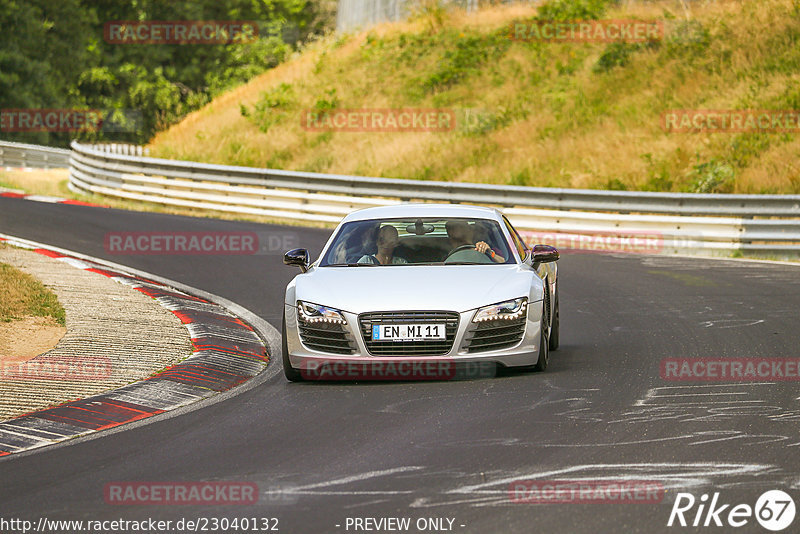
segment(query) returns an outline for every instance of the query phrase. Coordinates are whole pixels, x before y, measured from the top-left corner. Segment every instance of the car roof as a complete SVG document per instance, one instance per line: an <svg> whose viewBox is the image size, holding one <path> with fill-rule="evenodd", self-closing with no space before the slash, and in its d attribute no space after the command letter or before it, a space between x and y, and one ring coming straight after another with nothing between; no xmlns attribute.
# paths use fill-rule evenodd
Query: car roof
<svg viewBox="0 0 800 534"><path fill-rule="evenodd" d="M346 222L388 218L437 217L472 218L498 220L502 220L502 215L496 208L457 204L411 203L404 203L395 205L367 208L355 211L346 216L342 222Z"/></svg>

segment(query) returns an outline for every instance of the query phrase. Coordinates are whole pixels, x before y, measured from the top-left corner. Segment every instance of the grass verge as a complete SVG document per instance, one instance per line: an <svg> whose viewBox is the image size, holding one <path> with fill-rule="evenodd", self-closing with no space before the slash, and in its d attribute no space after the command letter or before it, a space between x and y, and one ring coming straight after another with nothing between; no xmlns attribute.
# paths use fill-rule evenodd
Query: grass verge
<svg viewBox="0 0 800 534"><path fill-rule="evenodd" d="M0 322L10 322L28 317L50 317L59 325L65 326L65 312L54 293L47 288L34 277L7 264L0 263Z"/></svg>

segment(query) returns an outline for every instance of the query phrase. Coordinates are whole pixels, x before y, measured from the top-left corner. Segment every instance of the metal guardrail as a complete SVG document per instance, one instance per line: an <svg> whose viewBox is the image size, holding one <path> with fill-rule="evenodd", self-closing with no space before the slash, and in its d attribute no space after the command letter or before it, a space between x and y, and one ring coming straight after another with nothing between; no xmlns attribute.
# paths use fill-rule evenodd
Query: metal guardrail
<svg viewBox="0 0 800 534"><path fill-rule="evenodd" d="M725 195L560 189L376 178L217 165L146 157L147 151L127 145L83 145L73 142L70 172L71 190L169 205L319 222L337 222L353 209L412 201L436 201L501 206L531 241L552 243L563 248L652 253L674 252L725 256L738 251L782 257L800 257L800 195Z"/></svg>
<svg viewBox="0 0 800 534"><path fill-rule="evenodd" d="M34 145L10 142L4 141L0 141L0 167L29 168L41 168L45 169L58 168L69 168L70 150Z"/></svg>
<svg viewBox="0 0 800 534"><path fill-rule="evenodd" d="M376 196L412 200L475 203L505 206L520 206L562 210L612 211L620 213L659 213L675 215L716 215L750 217L759 216L800 217L800 195L728 195L615 191L550 188L376 178L219 165L141 157L126 157L105 148L96 148L73 143L72 147L79 162L93 161L99 169L122 173L148 174L178 179L217 181L231 185L260 186L363 196Z"/></svg>

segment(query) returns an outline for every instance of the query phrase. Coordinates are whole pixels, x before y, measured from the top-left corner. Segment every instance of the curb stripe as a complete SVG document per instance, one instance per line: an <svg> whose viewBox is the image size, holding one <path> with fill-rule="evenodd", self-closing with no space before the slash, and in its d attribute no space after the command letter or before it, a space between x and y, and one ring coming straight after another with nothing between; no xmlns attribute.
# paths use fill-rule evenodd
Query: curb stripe
<svg viewBox="0 0 800 534"><path fill-rule="evenodd" d="M193 297L188 295L158 288L153 288L142 286L133 288L136 290L155 299L159 297L168 296L176 297L184 299L192 300L203 303L211 304L211 303L203 299L197 297Z"/></svg>
<svg viewBox="0 0 800 534"><path fill-rule="evenodd" d="M64 257L63 255L56 252L41 248L37 248L32 251L55 259L56 259Z"/></svg>
<svg viewBox="0 0 800 534"><path fill-rule="evenodd" d="M59 260L74 267L108 277L150 297L172 313L186 326L194 351L184 360L152 376L105 393L24 414L12 419L0 422L0 457L148 418L192 403L231 389L256 376L266 368L269 357L265 344L250 325L224 308L205 299L193 296L160 283L109 268L86 259L81 259L55 251L44 245L0 237L0 241L9 242Z"/></svg>
<svg viewBox="0 0 800 534"><path fill-rule="evenodd" d="M110 206L86 202L72 199L68 199L57 197L53 197L23 193L5 192L0 192L0 197L13 198L49 203L64 204L84 206L92 207L109 208Z"/></svg>

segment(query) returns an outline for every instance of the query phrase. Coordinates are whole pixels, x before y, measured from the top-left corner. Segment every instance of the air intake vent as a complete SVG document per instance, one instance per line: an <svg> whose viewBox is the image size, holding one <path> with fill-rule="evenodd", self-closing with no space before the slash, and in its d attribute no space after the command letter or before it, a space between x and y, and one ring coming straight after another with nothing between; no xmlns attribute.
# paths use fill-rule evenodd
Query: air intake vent
<svg viewBox="0 0 800 534"><path fill-rule="evenodd" d="M321 322L307 323L300 319L298 322L300 338L303 344L310 349L318 351L339 354L353 354L355 351L355 344L347 330L345 325Z"/></svg>
<svg viewBox="0 0 800 534"><path fill-rule="evenodd" d="M525 331L526 315L514 320L501 320L487 321L474 324L471 329L467 334L467 340L464 346L467 351L471 353L497 350L512 347L519 343L522 339Z"/></svg>

